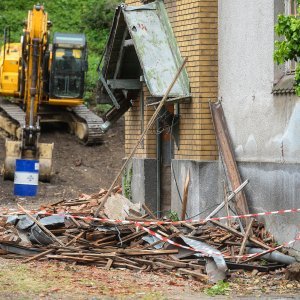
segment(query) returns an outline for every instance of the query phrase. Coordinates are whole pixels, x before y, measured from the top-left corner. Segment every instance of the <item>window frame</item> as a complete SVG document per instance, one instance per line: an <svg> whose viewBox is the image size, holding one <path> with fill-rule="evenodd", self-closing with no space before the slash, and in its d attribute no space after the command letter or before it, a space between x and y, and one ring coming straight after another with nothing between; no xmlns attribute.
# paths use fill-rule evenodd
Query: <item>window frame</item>
<svg viewBox="0 0 300 300"><path fill-rule="evenodd" d="M284 0L284 12L286 16L296 16L297 14L297 0ZM284 74L287 75L294 74L296 69L296 64L298 63L294 60L289 60L285 62L284 70Z"/></svg>

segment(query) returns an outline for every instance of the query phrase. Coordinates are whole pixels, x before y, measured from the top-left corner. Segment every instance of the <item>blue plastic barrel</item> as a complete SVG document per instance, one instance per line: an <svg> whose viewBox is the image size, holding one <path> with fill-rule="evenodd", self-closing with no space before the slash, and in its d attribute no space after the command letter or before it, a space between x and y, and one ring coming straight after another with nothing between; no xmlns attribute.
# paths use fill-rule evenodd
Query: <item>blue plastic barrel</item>
<svg viewBox="0 0 300 300"><path fill-rule="evenodd" d="M19 196L36 196L37 194L38 187L39 169L39 161L37 160L31 160L17 159L16 162L16 166L14 180L14 195Z"/></svg>

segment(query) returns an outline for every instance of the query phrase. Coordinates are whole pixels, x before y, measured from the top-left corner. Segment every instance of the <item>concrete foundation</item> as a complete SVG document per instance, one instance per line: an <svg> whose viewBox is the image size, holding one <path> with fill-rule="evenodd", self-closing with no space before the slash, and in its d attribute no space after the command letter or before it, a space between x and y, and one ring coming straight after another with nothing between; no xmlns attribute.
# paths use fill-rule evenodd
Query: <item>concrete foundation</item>
<svg viewBox="0 0 300 300"><path fill-rule="evenodd" d="M133 158L131 167L133 172L132 177L131 184L132 200L135 203L139 202L144 203L155 213L157 209L156 203L157 197L157 183L156 178L157 174L156 172L157 168L155 159L143 159Z"/></svg>
<svg viewBox="0 0 300 300"><path fill-rule="evenodd" d="M294 164L266 163L244 162L240 162L238 165L242 179L249 179L250 183L245 188L246 194L250 212L265 212L282 209L299 208L300 180L300 164ZM189 187L188 205L187 208L188 217L192 217L200 213L200 218L205 218L214 208L213 206L224 200L222 181L226 180L221 162L205 162L181 160L173 160L172 165L178 185L179 193L174 178L172 180L172 210L177 211L180 215L181 209L180 194L182 198L184 182L187 172L190 170L191 179ZM266 224L267 228L275 237L279 243L287 242L294 239L296 234L300 231L300 214L296 214L277 215L262 217L261 220ZM296 254L300 256L300 242L296 242L294 247ZM225 216L225 210L219 212L219 216Z"/></svg>
<svg viewBox="0 0 300 300"><path fill-rule="evenodd" d="M190 180L188 194L187 216L190 218L201 212L206 212L199 216L203 217L213 210L216 205L221 202L224 197L222 195L222 184L221 180L223 172L221 167L218 162L204 162L184 160L172 160L172 169L171 174L172 178L171 182L172 188L172 198L171 209L181 215L181 206L182 208L181 200L183 196L183 191L185 179L189 170L190 174ZM211 207L214 208L207 209Z"/></svg>

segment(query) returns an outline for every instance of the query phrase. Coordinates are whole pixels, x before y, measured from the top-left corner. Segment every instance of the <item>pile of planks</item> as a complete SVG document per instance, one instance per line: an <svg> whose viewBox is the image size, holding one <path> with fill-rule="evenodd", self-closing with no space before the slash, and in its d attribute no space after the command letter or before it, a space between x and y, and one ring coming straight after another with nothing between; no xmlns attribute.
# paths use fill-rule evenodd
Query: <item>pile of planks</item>
<svg viewBox="0 0 300 300"><path fill-rule="evenodd" d="M253 259L242 255L246 253L246 247L254 247L264 249L270 249L276 246L271 235L267 232L262 224L252 220L246 232L241 231L239 223L224 224L216 221L187 222L167 224L160 224L150 209L144 204L140 212L129 208L126 220L132 223L125 224L108 221L96 221L91 218L84 218L92 215L105 193L104 189L99 194L91 195L84 195L80 198L67 201L63 200L51 205L44 205L38 215L33 212L26 211L20 206L19 214L9 217L5 216L0 219L0 254L8 258L20 258L27 262L40 259L57 260L89 265L94 265L108 270L112 268L126 268L137 271L163 270L169 272L174 270L185 275L190 275L200 280L209 280L207 265L208 255L207 250L201 251L203 244L220 253L221 257L225 258L228 269L247 269L260 268L260 271L268 271L271 267L261 266L257 263L248 264ZM162 241L142 228L147 228L163 237ZM187 241L192 241L200 251L193 251ZM185 249L169 243L166 238L186 247ZM107 218L108 213L104 209L99 216ZM35 225L40 230L37 235L32 229ZM147 222L141 226L137 226L136 222ZM34 238L28 238L29 234L34 234ZM66 216L66 214L76 215L76 217ZM64 216L52 216L58 213ZM167 219L163 221L172 221Z"/></svg>

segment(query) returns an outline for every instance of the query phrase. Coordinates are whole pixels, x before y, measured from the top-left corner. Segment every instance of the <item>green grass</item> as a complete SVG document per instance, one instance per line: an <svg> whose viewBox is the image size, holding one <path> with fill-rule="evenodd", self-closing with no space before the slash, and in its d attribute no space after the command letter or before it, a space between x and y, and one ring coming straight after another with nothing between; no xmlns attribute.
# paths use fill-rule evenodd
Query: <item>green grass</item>
<svg viewBox="0 0 300 300"><path fill-rule="evenodd" d="M55 289L57 286L57 281L52 279L55 278L59 279L59 284L62 286L67 286L71 279L65 276L59 276L59 273L55 274L51 268L48 269L46 275L44 270L34 269L33 271L32 266L28 265L21 264L11 267L2 267L0 274L0 284L2 292L16 292L22 294L37 294L42 293L48 290Z"/></svg>
<svg viewBox="0 0 300 300"><path fill-rule="evenodd" d="M220 281L211 287L204 290L205 294L209 296L226 295L227 295L230 289L229 287L229 283L228 282Z"/></svg>
<svg viewBox="0 0 300 300"><path fill-rule="evenodd" d="M141 300L167 300L167 298L160 293L158 292L150 292L152 293L148 293L141 298Z"/></svg>

